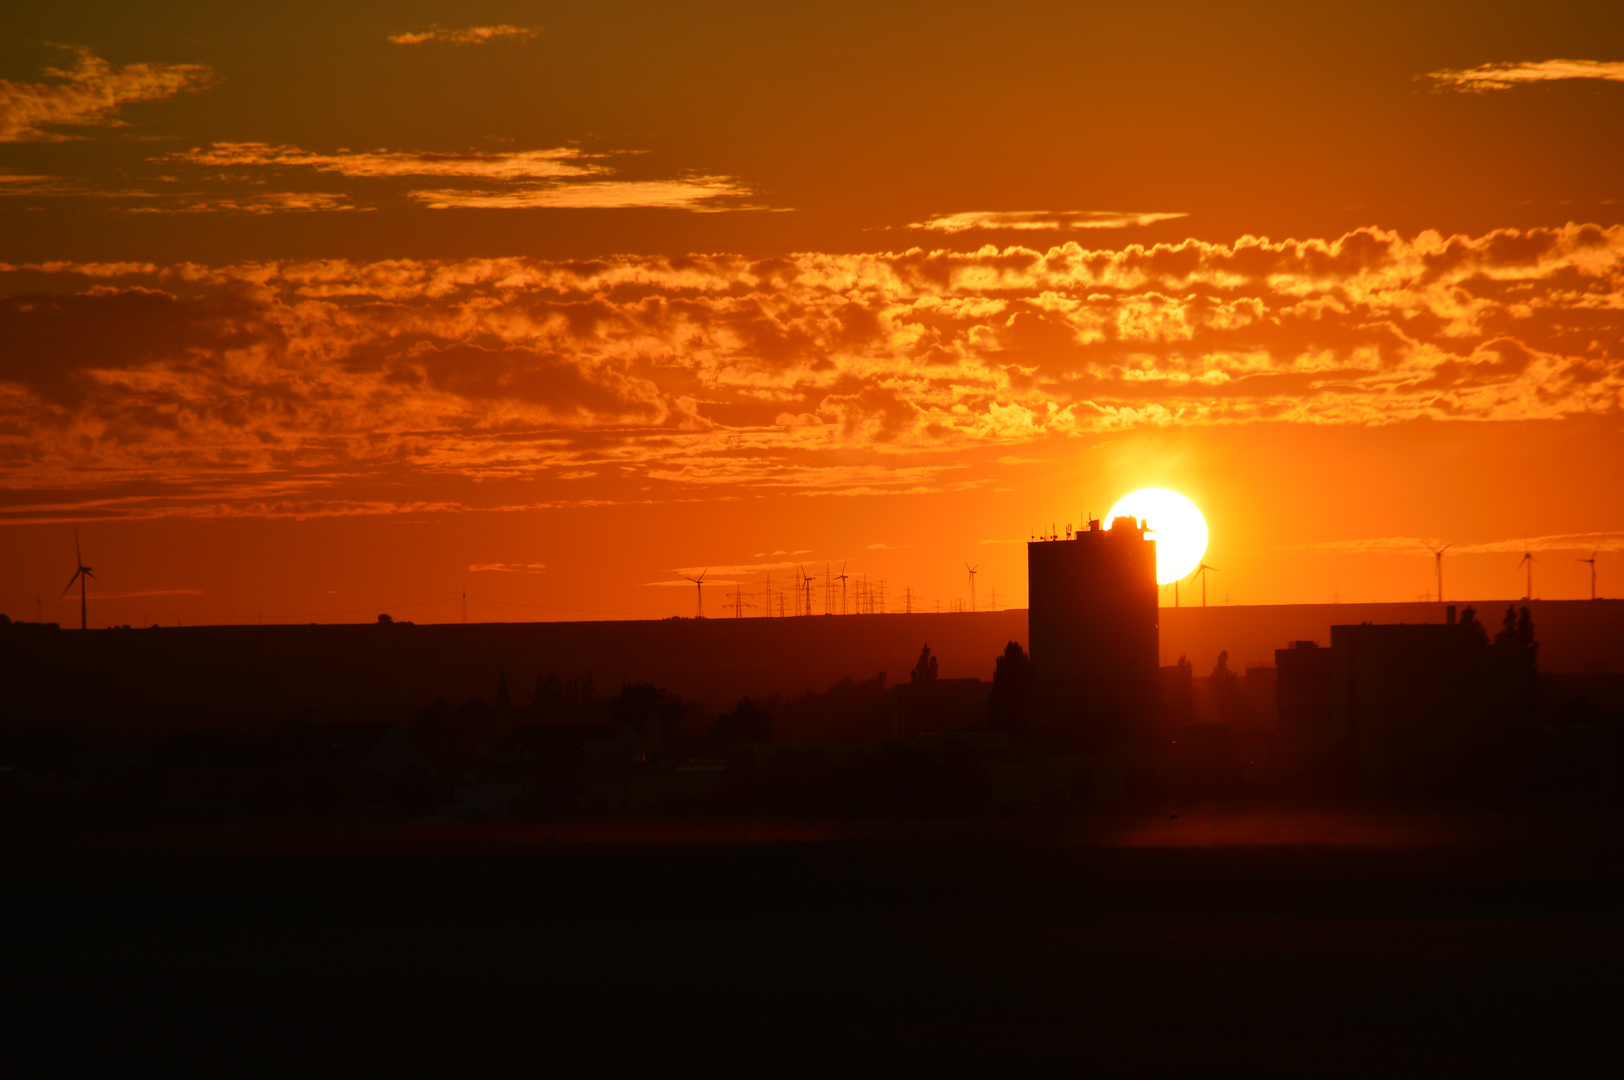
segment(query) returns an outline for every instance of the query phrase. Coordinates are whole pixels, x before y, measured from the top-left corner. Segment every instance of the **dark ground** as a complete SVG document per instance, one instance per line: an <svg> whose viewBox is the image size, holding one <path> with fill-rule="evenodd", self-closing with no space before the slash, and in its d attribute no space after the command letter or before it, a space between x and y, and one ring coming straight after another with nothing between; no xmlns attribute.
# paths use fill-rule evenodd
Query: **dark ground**
<svg viewBox="0 0 1624 1080"><path fill-rule="evenodd" d="M5 839L3 979L11 991L6 1056L18 1075L159 1063L240 1072L512 1074L686 1072L917 1074L928 1070L1112 1074L1245 1072L1254 1075L1618 1075L1624 994L1624 822L1617 816L1287 815L829 826L650 821L395 830L227 831Z"/></svg>

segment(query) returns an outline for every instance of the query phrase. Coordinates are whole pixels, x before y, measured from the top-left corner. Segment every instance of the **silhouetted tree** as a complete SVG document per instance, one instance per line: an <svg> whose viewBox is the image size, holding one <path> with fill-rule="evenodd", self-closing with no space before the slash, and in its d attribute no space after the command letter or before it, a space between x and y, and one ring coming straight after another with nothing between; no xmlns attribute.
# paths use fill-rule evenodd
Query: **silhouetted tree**
<svg viewBox="0 0 1624 1080"><path fill-rule="evenodd" d="M377 622L380 625L390 625L394 621L388 613L378 615Z"/></svg>
<svg viewBox="0 0 1624 1080"><path fill-rule="evenodd" d="M649 748L650 756L655 758L675 751L682 737L681 723L683 716L682 702L651 683L631 683L621 689L620 694L608 701L607 706L611 717L617 724L631 726L642 735Z"/></svg>
<svg viewBox="0 0 1624 1080"><path fill-rule="evenodd" d="M1220 652L1208 682L1208 694L1211 719L1218 722L1231 723L1237 720L1240 701L1237 674L1228 667L1228 650Z"/></svg>
<svg viewBox="0 0 1624 1080"><path fill-rule="evenodd" d="M772 717L751 698L743 698L732 711L718 717L710 732L713 741L720 744L730 744L772 741Z"/></svg>
<svg viewBox="0 0 1624 1080"><path fill-rule="evenodd" d="M457 707L453 714L456 724L464 731L479 736L483 734L494 725L495 715L490 707L484 701L482 697L476 696Z"/></svg>
<svg viewBox="0 0 1624 1080"><path fill-rule="evenodd" d="M1530 610L1526 605L1519 609L1515 635L1517 645L1525 654L1527 667L1533 675L1538 673L1538 645L1535 635L1534 626Z"/></svg>
<svg viewBox="0 0 1624 1080"><path fill-rule="evenodd" d="M584 677L567 679L564 687L563 704L566 718L577 720L587 718L596 712L598 701L592 672L588 671Z"/></svg>
<svg viewBox="0 0 1624 1080"><path fill-rule="evenodd" d="M911 673L911 682L920 683L934 682L938 675L938 662L936 657L932 656L929 645L925 644L922 649L919 659Z"/></svg>
<svg viewBox="0 0 1624 1080"><path fill-rule="evenodd" d="M563 720L564 688L554 671L549 671L545 677L537 675L534 699L534 705L539 721L546 724Z"/></svg>
<svg viewBox="0 0 1624 1080"><path fill-rule="evenodd" d="M1488 641L1486 629L1478 618L1474 607L1468 606L1463 611L1460 618L1459 624L1463 631L1478 644L1487 645Z"/></svg>
<svg viewBox="0 0 1624 1080"><path fill-rule="evenodd" d="M1512 686L1524 696L1524 708L1531 712L1538 683L1538 646L1529 607L1524 606L1519 610L1514 606L1508 606L1499 631L1494 638L1494 650L1497 664Z"/></svg>
<svg viewBox="0 0 1624 1080"><path fill-rule="evenodd" d="M1194 722L1193 666L1186 655L1181 654L1176 664L1159 669L1159 682L1160 714L1165 725L1176 725Z"/></svg>
<svg viewBox="0 0 1624 1080"><path fill-rule="evenodd" d="M1030 659L1018 642L1010 641L1001 655L996 659L992 689L988 702L990 724L993 729L1016 735L1025 732L1033 681Z"/></svg>
<svg viewBox="0 0 1624 1080"><path fill-rule="evenodd" d="M895 701L886 690L886 673L880 672L872 679L856 682L848 676L822 693L811 691L779 703L769 704L774 720L774 736L790 741L814 741L837 740L860 741L880 739L893 731L895 719Z"/></svg>

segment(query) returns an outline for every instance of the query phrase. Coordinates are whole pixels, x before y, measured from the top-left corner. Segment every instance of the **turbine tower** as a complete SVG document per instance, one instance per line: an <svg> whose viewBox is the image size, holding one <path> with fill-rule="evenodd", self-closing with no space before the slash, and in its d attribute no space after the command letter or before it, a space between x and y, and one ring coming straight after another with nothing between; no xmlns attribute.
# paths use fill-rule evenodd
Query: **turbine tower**
<svg viewBox="0 0 1624 1080"><path fill-rule="evenodd" d="M63 591L61 595L66 596L76 581L81 587L81 630L87 629L87 579L95 577L90 567L84 565L77 528L75 531L76 562L77 566L75 574Z"/></svg>
<svg viewBox="0 0 1624 1080"><path fill-rule="evenodd" d="M1527 569L1527 595L1525 595L1524 600L1532 600L1532 571L1535 558L1530 551L1525 550L1521 559L1517 565L1519 569L1526 565Z"/></svg>
<svg viewBox="0 0 1624 1080"><path fill-rule="evenodd" d="M1199 564L1195 573L1200 575L1201 579L1202 599L1202 606L1204 609L1207 605L1206 584L1206 574L1210 571L1216 572L1218 569L1203 562Z"/></svg>
<svg viewBox="0 0 1624 1080"><path fill-rule="evenodd" d="M976 599L976 591L975 578L979 563L975 568L966 563L965 564L968 574L970 598L970 608L971 612L975 611L977 606Z"/></svg>
<svg viewBox="0 0 1624 1080"><path fill-rule="evenodd" d="M846 567L850 560L844 560L841 574L836 576L836 580L840 581L840 614L844 615L848 613L847 602L847 583L849 576L846 572Z"/></svg>
<svg viewBox="0 0 1624 1080"><path fill-rule="evenodd" d="M697 598L697 603L696 618L703 618L703 595L702 590L704 577L708 574L708 569L697 578L692 577L688 575L682 575L688 580L696 584L698 593Z"/></svg>
<svg viewBox="0 0 1624 1080"><path fill-rule="evenodd" d="M1444 552L1453 546L1449 543L1435 549L1428 547L1435 559L1437 587L1437 598L1439 603L1443 602L1441 562Z"/></svg>
<svg viewBox="0 0 1624 1080"><path fill-rule="evenodd" d="M804 614L810 617L813 613L813 603L812 599L815 576L806 574L804 565L799 568L802 580L801 585L804 595Z"/></svg>
<svg viewBox="0 0 1624 1080"><path fill-rule="evenodd" d="M1597 597L1596 560L1598 549L1588 558L1577 559L1582 563L1588 563L1590 567L1590 599L1595 600Z"/></svg>

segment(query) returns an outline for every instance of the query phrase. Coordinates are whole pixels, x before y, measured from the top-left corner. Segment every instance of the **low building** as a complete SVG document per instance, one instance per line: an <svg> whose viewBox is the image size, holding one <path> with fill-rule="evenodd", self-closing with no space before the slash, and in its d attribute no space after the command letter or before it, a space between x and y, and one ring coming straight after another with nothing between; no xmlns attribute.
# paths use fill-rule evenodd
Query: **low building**
<svg viewBox="0 0 1624 1080"><path fill-rule="evenodd" d="M1513 684L1518 675L1489 644L1480 623L1456 621L1452 607L1444 624L1369 624L1332 626L1330 648L1303 641L1276 651L1276 696L1281 749L1294 765L1311 776L1348 778L1377 789L1426 790L1449 784L1469 770L1524 717L1526 700Z"/></svg>

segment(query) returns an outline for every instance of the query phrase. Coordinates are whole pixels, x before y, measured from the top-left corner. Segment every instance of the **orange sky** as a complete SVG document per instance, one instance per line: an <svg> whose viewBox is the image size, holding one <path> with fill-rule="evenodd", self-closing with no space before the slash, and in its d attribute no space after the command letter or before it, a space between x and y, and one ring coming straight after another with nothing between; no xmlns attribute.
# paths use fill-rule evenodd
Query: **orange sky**
<svg viewBox="0 0 1624 1080"><path fill-rule="evenodd" d="M773 14L751 5L595 4L289 5L255 13L176 5L157 17L111 5L22 13L0 54L0 612L69 622L74 525L97 574L91 622L458 619L465 587L472 620L692 614L685 575L710 566L706 613L721 616L728 582L783 581L792 566L832 563L943 608L967 597L965 562L977 565L980 600L1025 605L1024 538L1152 484L1185 492L1209 517L1212 598L1244 603L1421 598L1434 587L1427 543L1450 542L1445 592L1483 598L1521 596L1520 552L1535 550L1538 596L1586 596L1595 548L1605 596L1624 591L1624 14L1614 5L1362 5L1328 13L1287 5L849 5Z"/></svg>

